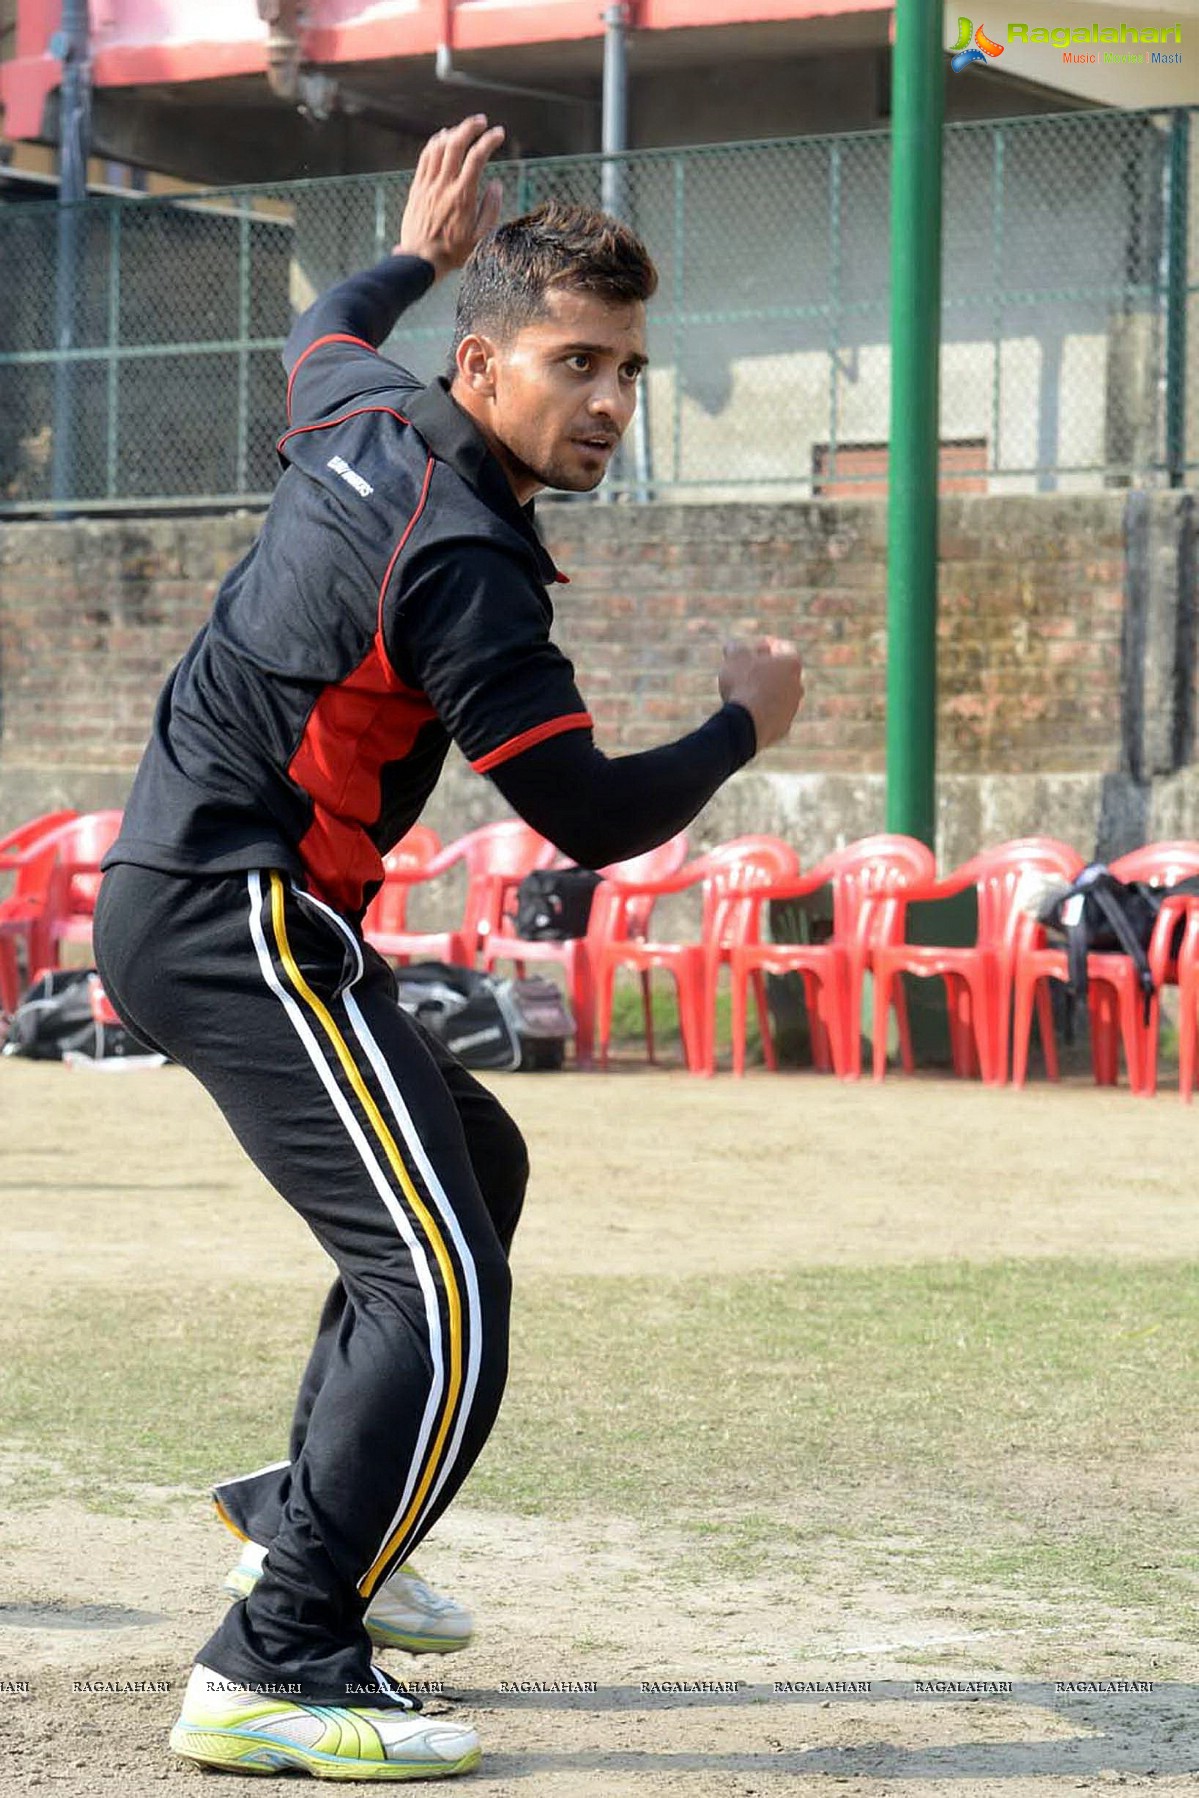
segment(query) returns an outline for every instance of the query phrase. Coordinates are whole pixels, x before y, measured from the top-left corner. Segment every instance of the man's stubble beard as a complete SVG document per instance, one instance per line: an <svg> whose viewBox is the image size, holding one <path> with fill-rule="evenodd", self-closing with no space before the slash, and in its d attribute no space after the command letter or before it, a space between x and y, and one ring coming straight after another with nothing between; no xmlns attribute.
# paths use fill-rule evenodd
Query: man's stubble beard
<svg viewBox="0 0 1199 1798"><path fill-rule="evenodd" d="M518 479L535 481L540 488L563 492L591 492L602 482L607 471L606 467L600 469L593 479L580 470L566 479L565 468L558 465L556 461L541 465L526 461L509 446L504 446L510 470Z"/></svg>
<svg viewBox="0 0 1199 1798"><path fill-rule="evenodd" d="M593 478L584 475L568 480L552 474L548 477L542 477L544 485L551 490L563 492L578 492L583 493L592 491L601 484L607 471L607 468L601 468Z"/></svg>

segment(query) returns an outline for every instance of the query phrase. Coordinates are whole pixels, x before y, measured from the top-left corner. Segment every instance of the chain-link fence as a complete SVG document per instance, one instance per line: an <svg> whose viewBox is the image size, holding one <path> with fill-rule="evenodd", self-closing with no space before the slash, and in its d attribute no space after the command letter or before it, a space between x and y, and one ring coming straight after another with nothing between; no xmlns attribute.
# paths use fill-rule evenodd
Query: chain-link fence
<svg viewBox="0 0 1199 1798"><path fill-rule="evenodd" d="M409 176L395 173L178 197L93 198L74 212L43 203L0 206L0 260L7 290L0 320L0 511L261 503L274 485L284 390L278 352L293 315L336 278L385 254L397 237ZM945 133L941 436L946 491L1035 491L1118 483L1181 484L1199 468L1199 132L1187 111L1093 112L950 126ZM502 171L509 214L556 194L618 208L642 231L660 268L642 415L607 486L639 498L783 498L869 494L886 488L889 399L889 134L866 133L505 164ZM445 364L455 297L451 280L403 319L386 350L426 379Z"/></svg>

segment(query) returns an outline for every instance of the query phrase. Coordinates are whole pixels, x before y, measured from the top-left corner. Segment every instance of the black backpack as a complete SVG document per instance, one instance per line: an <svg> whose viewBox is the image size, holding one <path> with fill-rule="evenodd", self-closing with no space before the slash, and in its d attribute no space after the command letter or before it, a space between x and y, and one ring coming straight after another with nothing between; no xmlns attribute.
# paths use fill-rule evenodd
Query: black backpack
<svg viewBox="0 0 1199 1798"><path fill-rule="evenodd" d="M595 889L601 882L601 875L585 869L535 870L522 879L517 890L516 935L526 940L566 940L584 937L587 932Z"/></svg>
<svg viewBox="0 0 1199 1798"><path fill-rule="evenodd" d="M447 963L423 962L395 969L399 1005L429 1030L468 1068L479 1070L554 1069L563 1067L566 1041L574 1036L575 1023L556 983L544 978L505 979Z"/></svg>
<svg viewBox="0 0 1199 1798"><path fill-rule="evenodd" d="M1054 895L1040 910L1037 917L1050 933L1064 939L1068 962L1070 1002L1087 1003L1087 955L1092 952L1123 952L1132 960L1142 992L1146 1024L1155 987L1147 954L1163 900L1173 895L1199 895L1199 877L1193 877L1170 887L1155 887L1143 882L1126 883L1112 875L1105 864L1096 862L1084 868L1069 888ZM1177 953L1186 920L1180 918L1171 952Z"/></svg>

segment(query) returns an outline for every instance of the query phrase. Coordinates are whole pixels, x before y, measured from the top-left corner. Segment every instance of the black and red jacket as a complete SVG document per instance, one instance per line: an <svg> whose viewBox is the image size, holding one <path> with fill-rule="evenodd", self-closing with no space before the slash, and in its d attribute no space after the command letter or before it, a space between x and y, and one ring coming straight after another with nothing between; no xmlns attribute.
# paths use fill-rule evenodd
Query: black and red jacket
<svg viewBox="0 0 1199 1798"><path fill-rule="evenodd" d="M399 315L431 286L434 270L419 258L397 256L331 290L298 321L286 345L289 427L278 445L285 470L255 545L221 585L211 617L165 685L117 842L107 858L179 873L215 874L268 865L290 871L349 917L359 917L382 878L382 855L418 820L453 740L526 819L583 865L599 866L650 847L690 820L720 783L755 752L753 722L741 706L726 705L695 732L664 748L612 760L597 751L571 664L551 641L550 585L561 578L495 457L443 379L426 386L377 352Z"/></svg>

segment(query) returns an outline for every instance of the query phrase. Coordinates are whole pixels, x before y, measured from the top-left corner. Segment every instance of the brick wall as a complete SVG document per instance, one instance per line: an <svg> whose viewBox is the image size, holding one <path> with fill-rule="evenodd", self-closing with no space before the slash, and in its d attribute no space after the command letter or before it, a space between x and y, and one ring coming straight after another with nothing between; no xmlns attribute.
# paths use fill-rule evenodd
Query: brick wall
<svg viewBox="0 0 1199 1798"><path fill-rule="evenodd" d="M251 542L258 521L242 518L112 522L64 525L10 525L0 533L0 783L19 767L70 768L132 773L146 737L154 701L162 680L206 618L220 578Z"/></svg>
<svg viewBox="0 0 1199 1798"><path fill-rule="evenodd" d="M712 710L720 645L727 636L761 631L797 637L808 664L808 699L793 737L739 778L739 803L716 810L712 828L786 828L790 808L802 807L806 834L826 843L880 823L884 759L886 511L881 501L779 506L630 507L548 503L541 513L549 545L572 582L555 590L559 639L574 659L604 747L613 752L644 747L685 730ZM1189 759L1194 701L1193 636L1195 526L1188 495L950 498L943 503L940 641L940 772L956 818L953 851L970 852L972 832L1047 828L1047 797L1077 792L1087 817L1110 803L1110 784L1129 777L1129 719L1158 720L1164 705L1188 714L1156 738L1176 745L1172 763L1132 771L1141 784ZM205 617L221 576L249 547L258 520L238 517L6 525L0 532L0 828L51 803L120 803L137 758L160 682ZM455 767L431 819L442 829L466 826L501 810L492 788ZM1001 780L1023 795L1012 813L988 809L968 783ZM1187 817L1176 793L1171 818Z"/></svg>
<svg viewBox="0 0 1199 1798"><path fill-rule="evenodd" d="M722 641L742 631L794 636L802 646L809 677L804 712L790 742L766 758L772 769L880 773L884 765L886 653L886 510L882 501L818 505L637 508L546 507L547 538L573 583L555 595L561 640L577 661L603 740L640 748L705 715ZM940 765L944 773L1110 769L1119 761L1122 632L1124 602L1123 495L1063 499L949 499L943 503L939 673Z"/></svg>

